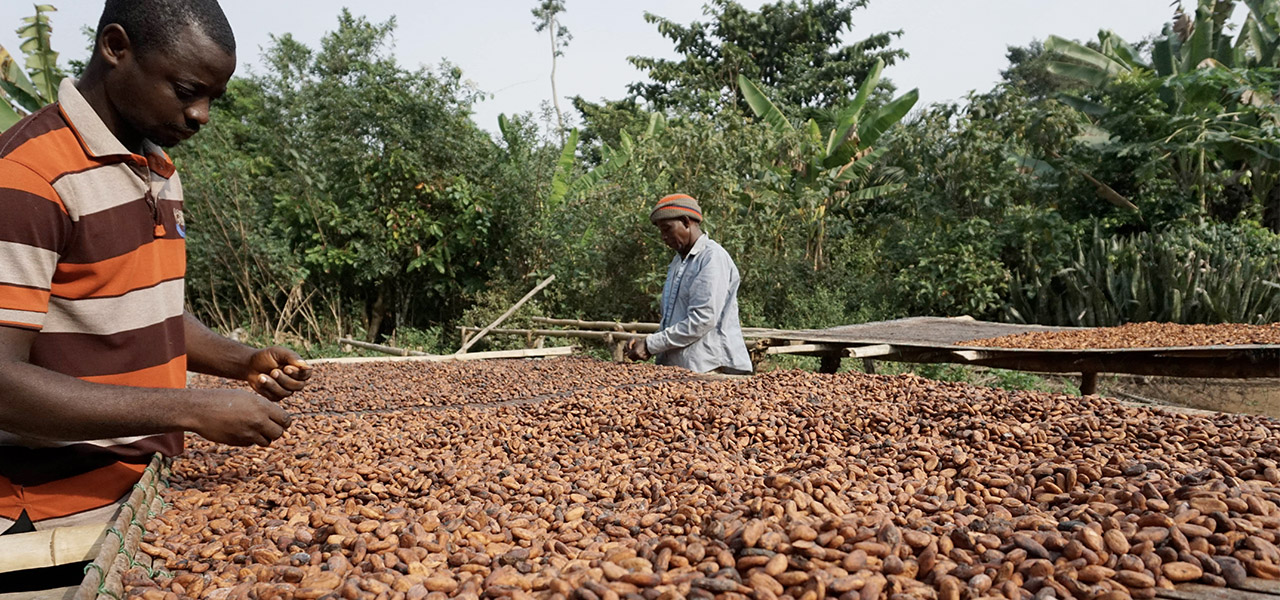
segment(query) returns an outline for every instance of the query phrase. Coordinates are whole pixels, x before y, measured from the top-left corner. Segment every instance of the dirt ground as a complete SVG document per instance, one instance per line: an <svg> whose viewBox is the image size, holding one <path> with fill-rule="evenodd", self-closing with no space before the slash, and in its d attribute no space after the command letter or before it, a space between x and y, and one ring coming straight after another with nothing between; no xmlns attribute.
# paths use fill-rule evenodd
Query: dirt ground
<svg viewBox="0 0 1280 600"><path fill-rule="evenodd" d="M1204 410L1263 415L1280 419L1280 379L1254 379L1250 380L1181 378L1119 375L1102 377L1098 390L1104 395L1135 402L1172 405Z"/></svg>

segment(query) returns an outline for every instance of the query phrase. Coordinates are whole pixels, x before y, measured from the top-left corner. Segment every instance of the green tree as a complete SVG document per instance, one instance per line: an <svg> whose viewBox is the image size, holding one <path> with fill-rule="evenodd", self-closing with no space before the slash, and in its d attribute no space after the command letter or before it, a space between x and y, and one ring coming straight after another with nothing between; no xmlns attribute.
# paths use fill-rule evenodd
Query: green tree
<svg viewBox="0 0 1280 600"><path fill-rule="evenodd" d="M1247 218L1264 219L1274 231L1280 231L1280 122L1277 91L1280 86L1280 53L1276 46L1280 35L1280 2L1257 0L1246 1L1249 12L1242 30L1233 40L1226 23L1237 2L1221 0L1199 0L1193 19L1180 8L1146 56L1112 33L1103 31L1095 48L1054 36L1045 44L1056 60L1047 65L1048 72L1075 80L1086 86L1083 96L1063 94L1060 99L1087 115L1101 131L1104 149L1130 161L1139 156L1147 180L1161 175L1194 192L1196 205L1188 216L1199 222L1212 215L1242 214ZM1244 207L1233 207L1230 197L1248 197Z"/></svg>
<svg viewBox="0 0 1280 600"><path fill-rule="evenodd" d="M879 33L848 45L841 41L845 32L852 29L855 10L866 6L870 0L826 0L780 1L762 6L759 11L752 11L731 0L712 0L704 10L711 21L683 25L647 12L646 21L656 24L660 33L672 42L682 56L678 61L638 56L627 59L646 74L650 81L631 84L631 96L644 99L653 110L712 114L722 106L736 104L745 111L737 93L737 77L741 75L775 90L778 101L785 106L812 109L829 108L849 99L881 59L888 66L906 57L906 51L890 47L901 31Z"/></svg>
<svg viewBox="0 0 1280 600"><path fill-rule="evenodd" d="M59 54L53 50L51 43L52 26L49 13L57 11L52 5L35 5L35 15L23 18L23 24L16 31L22 41L19 48L25 55L26 72L18 64L16 58L0 45L0 131L6 129L26 115L56 101L58 87L65 74L58 64Z"/></svg>
<svg viewBox="0 0 1280 600"><path fill-rule="evenodd" d="M835 113L834 124L824 135L816 120L809 119L804 126L804 142L791 155L784 155L772 171L772 180L789 192L787 196L809 198L815 202L794 207L809 228L807 251L816 270L824 264L824 249L829 221L834 213L848 214L853 204L903 189L893 176L875 178L878 162L887 149L879 144L881 136L905 117L918 101L918 90L913 90L863 115L869 100L879 84L884 62L878 61L853 98L842 105ZM794 127L782 110L770 101L762 88L740 74L739 83L742 94L754 113L780 134L793 131ZM800 193L800 188L817 194Z"/></svg>
<svg viewBox="0 0 1280 600"><path fill-rule="evenodd" d="M470 107L478 93L463 84L460 70L445 65L437 71L407 70L397 65L387 49L395 20L374 24L343 11L336 30L326 35L316 51L286 35L277 39L266 55L267 71L233 85L209 129L183 157L190 173L193 229L208 234L229 226L235 235L221 235L221 243L192 249L199 252L241 254L241 264L277 264L284 255L289 284L278 294L286 294L300 281L302 296L313 291L335 306L329 312L357 319L370 338L404 324L437 322L456 316L467 293L483 288L491 263L494 234L493 199L488 174L498 153L491 139L470 121ZM192 264L218 265L226 259L216 256ZM221 278L225 274L201 272L193 277ZM235 233L234 227L246 224L246 233ZM245 167L228 172L228 165Z"/></svg>

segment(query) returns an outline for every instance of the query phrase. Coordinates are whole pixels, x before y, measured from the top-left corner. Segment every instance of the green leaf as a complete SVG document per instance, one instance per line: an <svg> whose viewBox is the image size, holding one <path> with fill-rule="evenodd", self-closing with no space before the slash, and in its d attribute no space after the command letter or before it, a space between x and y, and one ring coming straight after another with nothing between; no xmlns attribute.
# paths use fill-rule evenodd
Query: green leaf
<svg viewBox="0 0 1280 600"><path fill-rule="evenodd" d="M23 115L19 114L9 103L0 97L0 132L4 131L22 119Z"/></svg>
<svg viewBox="0 0 1280 600"><path fill-rule="evenodd" d="M665 129L666 121L663 114L659 112L655 112L650 115L649 122L645 132L645 137L647 138L655 135Z"/></svg>
<svg viewBox="0 0 1280 600"><path fill-rule="evenodd" d="M1183 72L1189 72L1195 69L1205 60L1213 57L1212 49L1213 31L1213 15L1210 8L1202 4L1197 8L1193 33L1182 53L1183 57L1181 67Z"/></svg>
<svg viewBox="0 0 1280 600"><path fill-rule="evenodd" d="M1051 61L1046 64L1046 69L1049 73L1081 82L1094 87L1099 87L1106 83L1111 77L1107 72L1087 65L1056 61Z"/></svg>
<svg viewBox="0 0 1280 600"><path fill-rule="evenodd" d="M772 126L775 131L779 133L793 131L794 127L777 106L773 104L758 85L748 79L744 75L738 74L739 87L746 101L756 115Z"/></svg>
<svg viewBox="0 0 1280 600"><path fill-rule="evenodd" d="M880 107L858 126L858 137L863 147L870 147L876 145L879 139L884 132L898 123L908 114L918 101L919 97L918 89L914 89Z"/></svg>
<svg viewBox="0 0 1280 600"><path fill-rule="evenodd" d="M869 152L863 156L842 166L833 181L838 184L847 183L869 175L876 163L882 156L887 151L887 147L879 147Z"/></svg>
<svg viewBox="0 0 1280 600"><path fill-rule="evenodd" d="M863 110L880 81L885 64L883 59L878 59L859 89L853 101L841 111L839 121L841 127L845 128L857 122Z"/></svg>
<svg viewBox="0 0 1280 600"><path fill-rule="evenodd" d="M1101 72L1105 79L1123 73L1129 73L1132 69L1123 63L1079 43L1056 36L1051 35L1045 43L1045 51L1070 59L1077 63L1090 67L1095 71Z"/></svg>
<svg viewBox="0 0 1280 600"><path fill-rule="evenodd" d="M9 81L0 80L0 90L6 98L10 100L19 107L28 112L33 112L40 109L47 104L40 99L37 95L30 93L25 89Z"/></svg>
<svg viewBox="0 0 1280 600"><path fill-rule="evenodd" d="M806 135L807 133L809 143L812 144L815 149L822 145L821 136L821 131L819 126L815 120L809 119L806 123Z"/></svg>
<svg viewBox="0 0 1280 600"><path fill-rule="evenodd" d="M1153 44L1152 55L1153 65L1158 75L1165 77L1171 76L1177 73L1177 64L1174 59L1176 52L1174 48L1174 41L1172 37L1166 36L1164 39L1158 40Z"/></svg>
<svg viewBox="0 0 1280 600"><path fill-rule="evenodd" d="M30 96L34 98L38 96L38 91L27 76L23 69L18 65L16 59L2 46L0 46L0 82L8 82L20 88Z"/></svg>
<svg viewBox="0 0 1280 600"><path fill-rule="evenodd" d="M1057 169L1047 162L1030 156L1021 154L1014 152L1010 152L1009 157L1015 168L1024 173L1039 176L1049 175L1057 173Z"/></svg>
<svg viewBox="0 0 1280 600"><path fill-rule="evenodd" d="M1057 95L1056 99L1070 107L1091 116L1099 117L1107 115L1110 111L1105 105L1072 95L1064 92Z"/></svg>
<svg viewBox="0 0 1280 600"><path fill-rule="evenodd" d="M551 185L551 192L547 202L550 207L556 207L563 202L569 189L568 178L571 174L575 161L576 149L579 137L579 133L576 128L571 131L557 162Z"/></svg>
<svg viewBox="0 0 1280 600"><path fill-rule="evenodd" d="M888 184L859 189L849 194L847 201L863 201L875 199L905 189L906 184Z"/></svg>

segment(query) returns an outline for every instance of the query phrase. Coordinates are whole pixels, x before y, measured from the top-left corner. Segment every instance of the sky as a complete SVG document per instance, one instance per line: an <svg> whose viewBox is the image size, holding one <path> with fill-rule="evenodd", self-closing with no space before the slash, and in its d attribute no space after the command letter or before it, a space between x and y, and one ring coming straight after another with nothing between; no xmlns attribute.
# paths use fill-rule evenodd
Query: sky
<svg viewBox="0 0 1280 600"><path fill-rule="evenodd" d="M444 59L463 69L464 77L490 96L476 105L473 119L484 129L495 131L500 113L539 112L551 98L549 36L534 31L530 11L538 0L407 1L371 0L310 0L304 3L273 0L221 0L238 40L239 75L260 68L260 55L273 36L286 33L313 47L335 24L344 5L376 22L395 16L397 20L394 53L404 67L434 66ZM1078 40L1094 39L1099 29L1111 29L1132 42L1157 32L1171 16L1170 0L873 0L867 8L854 12L854 29L845 36L849 43L883 31L904 30L896 45L910 52L910 58L885 70L901 91L919 87L922 104L960 100L970 91L987 91L999 81L1007 46L1020 45L1055 34ZM562 110L571 111L567 97L580 96L592 101L623 98L628 83L643 80L645 75L627 63L627 56L675 57L673 46L642 18L646 11L682 23L705 19L701 0L566 0L562 20L573 36L558 63L556 78ZM65 60L86 58L86 39L80 31L84 25L97 26L102 0L38 0L55 4L53 44ZM19 0L0 1L0 44L15 52L20 18L33 14L33 4ZM752 9L764 4L759 0L739 0Z"/></svg>

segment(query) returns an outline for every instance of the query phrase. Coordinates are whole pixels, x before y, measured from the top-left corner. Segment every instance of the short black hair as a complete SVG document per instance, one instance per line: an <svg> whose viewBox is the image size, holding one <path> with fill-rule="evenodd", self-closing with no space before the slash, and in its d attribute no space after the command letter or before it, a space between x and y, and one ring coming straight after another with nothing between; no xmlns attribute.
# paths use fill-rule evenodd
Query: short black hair
<svg viewBox="0 0 1280 600"><path fill-rule="evenodd" d="M99 40L103 30L110 24L119 24L124 30L137 53L141 54L170 48L181 40L188 26L194 26L229 54L235 54L235 38L229 23L217 0L107 0L98 27Z"/></svg>

